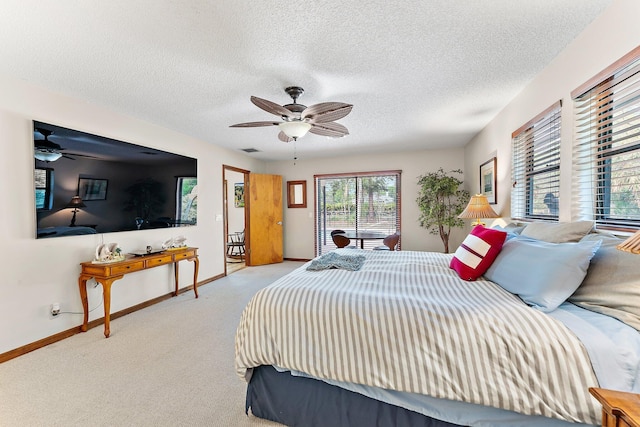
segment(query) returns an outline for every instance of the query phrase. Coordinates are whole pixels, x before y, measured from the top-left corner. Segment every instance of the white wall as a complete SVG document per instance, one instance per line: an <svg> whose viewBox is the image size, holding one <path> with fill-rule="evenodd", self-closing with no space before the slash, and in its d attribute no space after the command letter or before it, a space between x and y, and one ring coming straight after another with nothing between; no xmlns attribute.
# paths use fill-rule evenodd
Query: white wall
<svg viewBox="0 0 640 427"><path fill-rule="evenodd" d="M614 0L609 8L600 16L562 52L480 133L465 147L465 169L472 190L478 188L479 184L479 165L493 156L497 154L498 196L497 212L504 216L510 216L511 162L511 133L561 98L563 102L562 112L560 214L560 221L573 221L570 210L571 186L571 170L573 130L573 103L570 95L572 91L610 65L640 44L640 26L637 21L640 16L640 0Z"/></svg>
<svg viewBox="0 0 640 427"><path fill-rule="evenodd" d="M52 93L19 80L0 77L0 196L2 200L0 227L3 243L0 247L0 263L2 274L0 285L0 310L3 320L0 324L0 354L82 324L82 314L65 314L50 319L49 308L51 303L60 302L62 311L82 312L77 282L80 270L79 262L92 260L96 244L116 242L126 251L144 248L147 244L157 245L175 234L187 236L187 244L200 248L200 280L224 273L224 241L223 221L215 221L216 215L222 216L222 163L261 173L264 164L248 157L143 121L124 116L84 101ZM174 229L162 229L46 239L35 239L35 220L33 170L34 166L32 120L37 120L158 149L197 158L199 186L198 226ZM173 286L172 269L167 266L132 274L114 283L112 290L112 313L170 292ZM101 304L102 287L88 285L90 308L99 307L90 314L90 321L103 316ZM186 286L192 276L192 263L187 263L180 269L182 286ZM116 325L112 334L118 334Z"/></svg>
<svg viewBox="0 0 640 427"><path fill-rule="evenodd" d="M314 223L313 214L315 207L314 184L314 175L319 174L397 170L401 170L402 209L401 214L402 249L407 250L437 251L442 252L444 248L439 236L432 235L418 224L419 211L416 201L418 189L417 181L419 176L428 172L435 172L441 167L446 171L464 168L464 154L463 149L450 149L399 153L369 154L337 158L304 160L301 155L294 166L293 160L267 163L267 173L283 175L284 207L284 257L309 259L314 256ZM307 209L286 207L286 181L307 180ZM456 248L465 236L464 231L459 229L454 232L450 242L450 248Z"/></svg>

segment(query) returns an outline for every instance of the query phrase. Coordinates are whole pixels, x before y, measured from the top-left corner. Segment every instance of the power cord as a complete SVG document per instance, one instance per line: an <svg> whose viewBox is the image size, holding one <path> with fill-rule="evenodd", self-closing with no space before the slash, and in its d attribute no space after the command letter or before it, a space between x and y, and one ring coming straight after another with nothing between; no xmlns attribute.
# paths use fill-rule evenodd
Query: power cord
<svg viewBox="0 0 640 427"><path fill-rule="evenodd" d="M79 312L65 311L61 311L56 315L67 314L75 314L82 315L85 313L83 312ZM102 306L102 302L100 302L97 306L92 309L91 309L87 312L92 312Z"/></svg>
<svg viewBox="0 0 640 427"><path fill-rule="evenodd" d="M59 313L54 316L58 316L64 314L72 314L83 315L85 311L81 312L64 311L60 311ZM102 306L102 302L104 299L104 292L103 290L102 297L98 305L92 309L91 308L88 312L90 313ZM93 287L94 289L100 284L96 281Z"/></svg>

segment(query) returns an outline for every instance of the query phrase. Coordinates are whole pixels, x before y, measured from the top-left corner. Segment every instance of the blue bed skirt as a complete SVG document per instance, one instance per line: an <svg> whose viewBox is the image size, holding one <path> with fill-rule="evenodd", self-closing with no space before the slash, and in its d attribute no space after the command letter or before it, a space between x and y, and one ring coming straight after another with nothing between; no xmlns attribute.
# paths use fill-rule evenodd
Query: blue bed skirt
<svg viewBox="0 0 640 427"><path fill-rule="evenodd" d="M322 427L330 426L335 427L408 426L417 427L455 427L456 425L431 418L413 411L369 398L360 394L311 378L292 376L290 372L279 372L271 366L261 366L254 369L247 390L245 412L250 410L254 416L289 426Z"/></svg>

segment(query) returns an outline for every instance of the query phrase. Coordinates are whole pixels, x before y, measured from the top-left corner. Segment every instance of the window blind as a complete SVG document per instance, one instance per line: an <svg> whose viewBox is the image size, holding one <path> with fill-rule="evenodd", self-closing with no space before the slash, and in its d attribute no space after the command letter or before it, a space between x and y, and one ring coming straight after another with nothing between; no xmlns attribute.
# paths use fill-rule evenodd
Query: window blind
<svg viewBox="0 0 640 427"><path fill-rule="evenodd" d="M523 219L558 220L559 202L561 105L559 101L513 132L512 137L513 150L512 155L512 173L511 214L513 219Z"/></svg>
<svg viewBox="0 0 640 427"><path fill-rule="evenodd" d="M573 149L573 188L580 190L573 192L572 211L577 213L580 219L594 219L598 226L626 228L636 228L640 225L640 49L637 49L615 64L614 68L603 74L583 93L574 93L576 136Z"/></svg>

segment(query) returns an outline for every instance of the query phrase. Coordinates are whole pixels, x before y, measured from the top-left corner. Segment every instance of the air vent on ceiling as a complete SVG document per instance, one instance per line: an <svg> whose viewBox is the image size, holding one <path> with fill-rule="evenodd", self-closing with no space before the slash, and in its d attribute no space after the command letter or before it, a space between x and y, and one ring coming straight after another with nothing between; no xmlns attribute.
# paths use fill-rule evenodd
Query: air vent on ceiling
<svg viewBox="0 0 640 427"><path fill-rule="evenodd" d="M254 148L245 148L240 150L248 153L250 153L258 152L260 151Z"/></svg>

